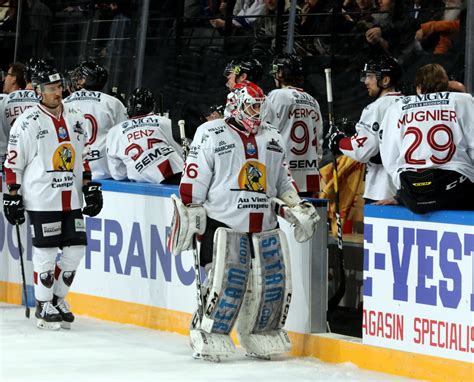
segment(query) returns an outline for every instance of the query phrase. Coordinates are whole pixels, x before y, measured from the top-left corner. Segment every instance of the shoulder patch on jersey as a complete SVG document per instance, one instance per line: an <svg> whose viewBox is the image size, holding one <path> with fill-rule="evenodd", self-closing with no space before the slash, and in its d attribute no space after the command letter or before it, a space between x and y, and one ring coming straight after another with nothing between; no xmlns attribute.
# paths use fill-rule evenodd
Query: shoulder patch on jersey
<svg viewBox="0 0 474 382"><path fill-rule="evenodd" d="M380 126L378 122L374 122L372 126L372 130L375 132L377 132L379 130Z"/></svg>
<svg viewBox="0 0 474 382"><path fill-rule="evenodd" d="M76 121L75 126L74 124L73 130L75 133L83 135L85 131L84 130L82 126L82 123L78 121Z"/></svg>
<svg viewBox="0 0 474 382"><path fill-rule="evenodd" d="M410 101L411 97L407 96L402 98L402 103L404 104L408 104Z"/></svg>
<svg viewBox="0 0 474 382"><path fill-rule="evenodd" d="M283 153L283 149L280 145L278 141L273 138L272 138L270 142L267 143L266 148L267 150Z"/></svg>
<svg viewBox="0 0 474 382"><path fill-rule="evenodd" d="M212 127L208 129L208 131L214 133L216 135L220 134L224 132L224 127L222 126L214 126L216 127Z"/></svg>

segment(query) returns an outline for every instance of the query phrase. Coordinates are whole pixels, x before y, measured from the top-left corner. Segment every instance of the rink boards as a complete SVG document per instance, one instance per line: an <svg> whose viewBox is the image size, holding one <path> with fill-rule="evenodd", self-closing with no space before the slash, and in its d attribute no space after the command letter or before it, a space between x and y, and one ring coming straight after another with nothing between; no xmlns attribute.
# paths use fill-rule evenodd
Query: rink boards
<svg viewBox="0 0 474 382"><path fill-rule="evenodd" d="M196 305L192 254L187 252L175 257L166 250L166 237L172 214L172 209L169 196L177 191L175 187L162 187L106 181L104 185L104 210L97 217L87 218L86 223L89 244L86 255L79 269L68 299L76 313L113 321L187 334L191 315ZM332 334L309 334L315 331L309 316L315 312L311 302L315 293L311 286L311 245L295 243L291 228L283 221L280 226L287 234L292 256L293 298L286 325L294 345L292 354L317 357L329 362L352 362L364 368L423 379L438 380L470 380L474 372L472 360L460 360L435 351L429 352L412 347L394 345L386 338L364 335L364 345L360 340ZM0 246L2 250L0 261L0 302L21 303L20 277L15 232L4 219L0 219ZM364 273L366 279L371 278L375 293L371 296L364 295L365 311L382 311L388 293L389 275L379 270L381 261L379 256ZM383 221L376 210L371 215L374 220L365 222L375 227L372 243L366 249L372 251L383 236L378 230L393 223ZM31 243L27 239L29 226L23 225L28 285L32 285ZM409 300L404 311L398 305L395 312L408 319L413 301ZM408 282L415 282L411 275Z"/></svg>

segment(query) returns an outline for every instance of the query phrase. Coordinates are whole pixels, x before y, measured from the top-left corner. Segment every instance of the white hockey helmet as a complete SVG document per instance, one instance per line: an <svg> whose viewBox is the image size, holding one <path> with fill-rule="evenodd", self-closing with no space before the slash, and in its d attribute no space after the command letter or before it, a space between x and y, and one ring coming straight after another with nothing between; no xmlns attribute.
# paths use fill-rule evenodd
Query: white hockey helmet
<svg viewBox="0 0 474 382"><path fill-rule="evenodd" d="M245 82L237 84L232 91L235 95L235 111L233 114L234 117L250 134L256 134L261 123L261 109L265 100L265 96L263 90L255 84L249 81L245 81Z"/></svg>

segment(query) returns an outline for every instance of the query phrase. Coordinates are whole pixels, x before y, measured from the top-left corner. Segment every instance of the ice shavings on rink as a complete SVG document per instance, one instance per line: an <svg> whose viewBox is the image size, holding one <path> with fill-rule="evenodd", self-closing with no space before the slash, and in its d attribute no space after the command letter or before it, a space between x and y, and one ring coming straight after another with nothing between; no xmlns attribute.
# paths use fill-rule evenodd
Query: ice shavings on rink
<svg viewBox="0 0 474 382"><path fill-rule="evenodd" d="M410 379L374 372L362 370L351 364L328 364L312 358L281 357L272 361L261 361L246 358L242 349L238 348L237 354L230 359L218 364L192 359L187 337L177 334L153 330L135 326L120 324L79 316L70 331L62 330L55 332L38 330L35 325L34 310L29 321L25 317L23 307L0 303L0 382L20 381L37 382L57 380L70 382L83 381L91 382L124 381L130 382L197 381L334 381L409 381Z"/></svg>

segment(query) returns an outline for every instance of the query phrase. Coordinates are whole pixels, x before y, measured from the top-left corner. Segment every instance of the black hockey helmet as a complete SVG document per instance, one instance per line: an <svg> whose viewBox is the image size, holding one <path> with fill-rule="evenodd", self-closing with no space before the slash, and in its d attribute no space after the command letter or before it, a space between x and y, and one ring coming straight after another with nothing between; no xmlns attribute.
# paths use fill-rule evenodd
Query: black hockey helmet
<svg viewBox="0 0 474 382"><path fill-rule="evenodd" d="M39 58L34 57L30 57L25 64L25 78L27 82L32 82L32 78L35 71L48 64L52 65L51 61Z"/></svg>
<svg viewBox="0 0 474 382"><path fill-rule="evenodd" d="M262 65L259 60L249 57L245 57L245 58L233 60L227 64L223 74L226 78L232 72L239 76L243 74L247 74L247 80L255 83L261 81L263 74L263 69Z"/></svg>
<svg viewBox="0 0 474 382"><path fill-rule="evenodd" d="M300 55L289 53L284 53L278 55L274 57L272 64L272 68L271 73L274 77L281 71L281 76L285 79L292 79L300 77L303 77L304 73L303 68L303 61Z"/></svg>
<svg viewBox="0 0 474 382"><path fill-rule="evenodd" d="M89 90L97 91L101 91L105 85L107 81L108 77L108 73L104 66L93 61L83 61L77 66L71 75L71 80L73 87L77 90L83 88ZM84 83L79 83L80 80L84 80Z"/></svg>
<svg viewBox="0 0 474 382"><path fill-rule="evenodd" d="M400 79L401 75L401 67L397 59L391 56L385 55L380 55L382 56L377 56L370 59L365 63L361 73L361 82L365 82L366 74L369 73L375 73L378 81L382 80L384 76L390 77L392 87L396 85Z"/></svg>
<svg viewBox="0 0 474 382"><path fill-rule="evenodd" d="M129 116L132 117L149 114L154 111L156 101L151 89L140 87L133 90L129 96L127 103L127 111Z"/></svg>
<svg viewBox="0 0 474 382"><path fill-rule="evenodd" d="M31 75L31 80L33 87L36 90L39 86L42 91L42 86L45 85L56 82L61 81L63 86L63 78L59 71L50 63L43 61L38 64L35 68Z"/></svg>

